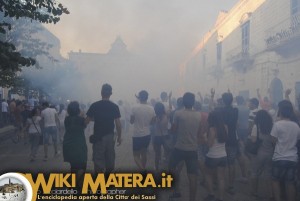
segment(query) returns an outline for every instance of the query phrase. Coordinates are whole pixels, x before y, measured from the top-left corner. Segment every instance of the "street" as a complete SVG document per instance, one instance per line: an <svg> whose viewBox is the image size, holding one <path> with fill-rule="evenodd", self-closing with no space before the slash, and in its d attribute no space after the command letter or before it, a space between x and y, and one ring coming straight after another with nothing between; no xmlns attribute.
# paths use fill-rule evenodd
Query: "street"
<svg viewBox="0 0 300 201"><path fill-rule="evenodd" d="M30 145L22 142L15 144L10 139L0 142L0 173L14 172L35 173L50 173L69 172L69 165L63 161L63 157L61 153L58 157L54 157L54 151L51 145L49 147L49 156L48 161L43 161L43 147L40 145L36 161L32 162L29 161ZM134 162L132 154L131 132L128 132L123 134L123 141L122 145L116 148L116 172L139 172ZM255 200L249 196L248 188L248 184L245 184L236 182L236 188L237 190L235 195L225 194L225 200L236 201L250 201ZM180 186L181 198L171 199L174 201L188 201L188 182L185 167L181 173ZM154 154L151 144L149 147L148 156L147 169L152 172L154 171ZM92 152L90 143L88 143L88 135L87 133L86 138L88 146L88 159L87 172L93 172L93 163L91 157ZM171 190L162 190L158 192L154 191L157 195L157 200L166 201L172 192ZM199 180L198 185L197 200L202 200L207 195L206 190L203 186L201 186ZM266 186L262 180L259 191L261 201L267 201L265 186ZM239 176L238 167L237 169L237 176ZM61 145L60 146L60 150L62 150Z"/></svg>

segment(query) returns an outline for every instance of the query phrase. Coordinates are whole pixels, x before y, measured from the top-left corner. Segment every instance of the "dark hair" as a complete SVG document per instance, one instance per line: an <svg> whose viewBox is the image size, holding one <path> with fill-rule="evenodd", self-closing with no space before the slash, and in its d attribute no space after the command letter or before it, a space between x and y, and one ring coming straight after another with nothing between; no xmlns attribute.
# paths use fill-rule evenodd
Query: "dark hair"
<svg viewBox="0 0 300 201"><path fill-rule="evenodd" d="M49 103L47 102L43 102L42 105L44 107L49 107Z"/></svg>
<svg viewBox="0 0 300 201"><path fill-rule="evenodd" d="M181 97L179 97L176 102L177 104L177 108L182 108L183 106L183 98Z"/></svg>
<svg viewBox="0 0 300 201"><path fill-rule="evenodd" d="M289 120L293 121L299 125L299 121L296 116L294 112L293 106L291 102L287 100L284 100L278 103L278 116L289 119Z"/></svg>
<svg viewBox="0 0 300 201"><path fill-rule="evenodd" d="M259 129L262 134L270 134L273 126L273 120L270 114L265 110L259 110L256 115L255 120L254 118L254 122L258 127Z"/></svg>
<svg viewBox="0 0 300 201"><path fill-rule="evenodd" d="M79 103L77 101L73 101L71 102L70 102L68 106L67 111L70 117L71 116L76 116L80 114L80 110Z"/></svg>
<svg viewBox="0 0 300 201"><path fill-rule="evenodd" d="M154 107L155 114L159 117L161 117L165 114L166 114L164 105L160 102L157 102Z"/></svg>
<svg viewBox="0 0 300 201"><path fill-rule="evenodd" d="M223 143L226 142L227 138L227 133L223 119L221 112L217 110L213 110L215 111L210 112L208 117L208 121L209 127L214 127L216 129L217 137L219 143Z"/></svg>
<svg viewBox="0 0 300 201"><path fill-rule="evenodd" d="M236 99L237 104L240 105L244 104L245 102L244 97L242 96L237 96Z"/></svg>
<svg viewBox="0 0 300 201"><path fill-rule="evenodd" d="M230 106L232 104L233 100L233 95L232 94L227 92L228 93L223 93L222 96L223 104L224 102L225 106Z"/></svg>
<svg viewBox="0 0 300 201"><path fill-rule="evenodd" d="M147 101L148 97L148 92L144 90L143 90L141 91L140 91L138 96L140 101L143 102Z"/></svg>
<svg viewBox="0 0 300 201"><path fill-rule="evenodd" d="M36 115L38 110L40 109L36 107L34 107L31 112L30 114L30 118L31 118Z"/></svg>
<svg viewBox="0 0 300 201"><path fill-rule="evenodd" d="M195 95L192 93L188 92L184 94L183 99L183 103L184 107L190 109L194 106L195 102Z"/></svg>
<svg viewBox="0 0 300 201"><path fill-rule="evenodd" d="M103 84L102 86L101 93L102 96L107 97L111 95L112 93L112 89L111 85L107 84Z"/></svg>
<svg viewBox="0 0 300 201"><path fill-rule="evenodd" d="M259 106L259 102L257 98L251 98L249 102L255 106L258 107Z"/></svg>

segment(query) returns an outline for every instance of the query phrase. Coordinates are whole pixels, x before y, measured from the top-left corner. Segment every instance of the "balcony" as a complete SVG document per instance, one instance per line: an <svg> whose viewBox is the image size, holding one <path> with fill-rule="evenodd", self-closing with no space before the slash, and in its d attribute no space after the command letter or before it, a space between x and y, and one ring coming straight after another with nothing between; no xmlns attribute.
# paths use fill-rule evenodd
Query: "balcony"
<svg viewBox="0 0 300 201"><path fill-rule="evenodd" d="M279 54L285 57L289 57L300 52L299 44L300 46L300 13L296 13L296 14L286 19L269 29L265 32L265 40L266 46L268 51L274 51Z"/></svg>
<svg viewBox="0 0 300 201"><path fill-rule="evenodd" d="M234 67L232 68L238 72L244 73L248 70L247 69L251 67L254 61L254 59L250 56L249 49L250 48L246 48L244 49L240 46L233 49L227 53L226 60L228 65Z"/></svg>

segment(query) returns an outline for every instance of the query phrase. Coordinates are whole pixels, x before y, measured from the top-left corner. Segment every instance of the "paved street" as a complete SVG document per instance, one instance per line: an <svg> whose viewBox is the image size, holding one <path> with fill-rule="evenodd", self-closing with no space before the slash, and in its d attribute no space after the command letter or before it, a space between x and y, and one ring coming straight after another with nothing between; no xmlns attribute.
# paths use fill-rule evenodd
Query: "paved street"
<svg viewBox="0 0 300 201"><path fill-rule="evenodd" d="M49 160L45 162L43 160L43 147L40 147L38 156L36 162L29 162L29 156L30 148L29 144L25 144L21 142L15 145L11 140L8 140L0 142L0 173L13 172L19 171L22 172L65 172L69 170L69 165L63 162L62 155L56 157L52 156L54 155L52 146L49 151ZM116 147L116 165L117 171L135 171L137 169L132 156L132 149L130 132L123 134L123 143L120 147ZM247 188L247 184L236 183L237 193L233 196L226 194L226 200L235 201L252 201L253 199L248 196ZM180 184L180 190L182 194L182 197L177 199L173 199L173 201L188 201L188 183L185 171L185 168L182 172ZM149 153L148 170L153 171L154 169L154 159L152 147L150 145ZM206 189L198 183L198 187L197 200L202 200L206 195ZM158 200L164 201L169 199L167 198L171 192L170 190L163 190L158 196ZM91 160L91 144L88 143L89 149L88 172L93 172L93 164ZM264 182L262 182L260 191L261 199L262 201L267 200L265 186ZM88 133L87 138L88 140Z"/></svg>

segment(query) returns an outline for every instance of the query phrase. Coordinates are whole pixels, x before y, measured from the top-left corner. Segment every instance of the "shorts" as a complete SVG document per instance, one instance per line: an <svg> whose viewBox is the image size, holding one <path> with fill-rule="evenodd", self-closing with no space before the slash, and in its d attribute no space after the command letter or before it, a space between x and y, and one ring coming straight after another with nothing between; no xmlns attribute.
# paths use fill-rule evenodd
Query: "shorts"
<svg viewBox="0 0 300 201"><path fill-rule="evenodd" d="M146 135L148 136L139 137L135 137L131 138L133 139L133 151L139 151L143 149L147 149L150 143L151 139L151 135Z"/></svg>
<svg viewBox="0 0 300 201"><path fill-rule="evenodd" d="M296 180L297 172L297 162L292 161L280 160L278 161L273 161L272 164L272 178L274 181L278 181L293 182Z"/></svg>
<svg viewBox="0 0 300 201"><path fill-rule="evenodd" d="M182 161L185 161L186 166L188 175L189 174L193 174L196 175L198 170L198 160L197 151L185 151L174 148L173 152L172 150L169 166L170 169L175 169L178 164Z"/></svg>
<svg viewBox="0 0 300 201"><path fill-rule="evenodd" d="M227 158L226 156L224 157L218 158L214 158L206 157L205 160L205 165L209 168L225 167L226 167L227 163Z"/></svg>
<svg viewBox="0 0 300 201"><path fill-rule="evenodd" d="M49 140L50 136L52 137L52 141L55 145L57 142L57 128L56 126L53 126L49 127L45 127L43 131L43 143L45 144L49 144Z"/></svg>
<svg viewBox="0 0 300 201"><path fill-rule="evenodd" d="M237 157L240 153L239 147L238 144L237 145L231 146L227 145L225 146L226 150L227 158L228 165L233 165Z"/></svg>

